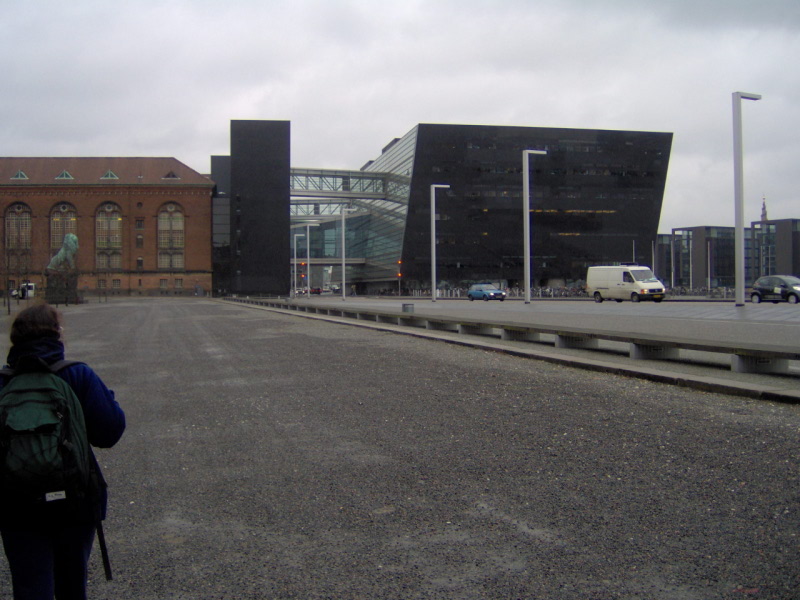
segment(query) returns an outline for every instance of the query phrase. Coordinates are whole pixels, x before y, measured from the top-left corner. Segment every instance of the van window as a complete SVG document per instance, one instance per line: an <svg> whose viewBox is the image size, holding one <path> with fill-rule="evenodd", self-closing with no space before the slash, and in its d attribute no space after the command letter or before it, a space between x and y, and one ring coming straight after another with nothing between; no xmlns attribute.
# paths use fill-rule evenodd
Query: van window
<svg viewBox="0 0 800 600"><path fill-rule="evenodd" d="M658 281L651 269L635 269L631 271L635 280L643 282L656 282Z"/></svg>
<svg viewBox="0 0 800 600"><path fill-rule="evenodd" d="M630 273L626 271L624 272L623 273L623 281L627 283L633 283L633 279Z"/></svg>

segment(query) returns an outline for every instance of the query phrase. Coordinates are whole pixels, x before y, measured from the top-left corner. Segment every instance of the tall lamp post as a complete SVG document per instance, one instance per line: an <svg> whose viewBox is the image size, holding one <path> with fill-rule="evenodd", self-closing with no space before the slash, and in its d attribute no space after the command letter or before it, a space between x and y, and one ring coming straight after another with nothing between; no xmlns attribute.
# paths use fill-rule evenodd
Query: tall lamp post
<svg viewBox="0 0 800 600"><path fill-rule="evenodd" d="M296 297L297 278L297 237L302 237L306 234L293 234L293 271L292 284L291 297L294 298Z"/></svg>
<svg viewBox="0 0 800 600"><path fill-rule="evenodd" d="M311 289L311 245L310 228L319 226L319 223L306 223L306 238L307 242L306 246L307 256L307 271L306 284L308 288L308 292L310 297Z"/></svg>
<svg viewBox="0 0 800 600"><path fill-rule="evenodd" d="M523 220L524 270L525 304L530 304L531 296L531 260L530 237L530 172L529 157L531 154L538 155L546 155L547 151L535 150L523 150L522 156L523 162Z"/></svg>
<svg viewBox="0 0 800 600"><path fill-rule="evenodd" d="M437 189L449 189L451 185L441 184L432 184L430 187L430 210L431 214L430 218L431 230L431 294L432 302L436 302L437 291L436 256L436 212L435 203L436 205L435 194Z"/></svg>
<svg viewBox="0 0 800 600"><path fill-rule="evenodd" d="M346 213L355 211L355 208L348 208L343 206L341 209L341 245L342 263L341 267L342 271L341 283L342 301L346 301L346 292L345 288L346 280L345 272L346 268L346 247L345 224Z"/></svg>
<svg viewBox="0 0 800 600"><path fill-rule="evenodd" d="M734 171L735 216L735 303L738 308L744 306L745 255L744 232L744 203L743 162L741 99L757 101L761 99L762 95L735 91L732 95L733 121Z"/></svg>

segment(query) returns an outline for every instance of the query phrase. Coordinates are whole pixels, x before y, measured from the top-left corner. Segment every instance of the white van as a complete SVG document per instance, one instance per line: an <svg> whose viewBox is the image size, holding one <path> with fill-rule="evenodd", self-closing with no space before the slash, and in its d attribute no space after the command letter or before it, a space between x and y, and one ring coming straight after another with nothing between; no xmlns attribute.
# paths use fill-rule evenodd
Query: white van
<svg viewBox="0 0 800 600"><path fill-rule="evenodd" d="M34 298L36 294L36 284L34 283L26 282L21 284L19 291L18 296L23 299L28 298Z"/></svg>
<svg viewBox="0 0 800 600"><path fill-rule="evenodd" d="M619 266L597 266L588 268L586 283L587 293L599 303L606 299L615 299L618 303L628 299L634 302L642 300L652 300L659 303L665 298L665 285L657 279L650 268L634 264L624 263Z"/></svg>

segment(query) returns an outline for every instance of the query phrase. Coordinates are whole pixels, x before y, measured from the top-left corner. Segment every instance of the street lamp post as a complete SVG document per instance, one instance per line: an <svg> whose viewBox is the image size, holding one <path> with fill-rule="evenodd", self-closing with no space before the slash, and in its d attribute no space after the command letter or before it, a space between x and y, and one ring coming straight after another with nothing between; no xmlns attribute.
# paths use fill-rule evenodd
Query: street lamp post
<svg viewBox="0 0 800 600"><path fill-rule="evenodd" d="M436 202L435 197L436 189L449 189L451 185L439 184L432 184L430 187L430 210L431 214L430 218L431 232L431 294L432 302L436 302L437 291L436 256L436 210L435 206Z"/></svg>
<svg viewBox="0 0 800 600"><path fill-rule="evenodd" d="M735 303L738 308L744 306L745 253L744 242L744 203L743 162L742 128L741 99L757 101L761 99L762 95L735 91L732 95L733 121L734 171L735 218Z"/></svg>
<svg viewBox="0 0 800 600"><path fill-rule="evenodd" d="M670 282L671 282L670 286L674 291L675 285L675 262L674 239L674 229L670 239L670 263L671 275Z"/></svg>
<svg viewBox="0 0 800 600"><path fill-rule="evenodd" d="M294 298L296 297L297 278L297 238L305 236L303 234L293 234L293 271L292 284L291 297Z"/></svg>
<svg viewBox="0 0 800 600"><path fill-rule="evenodd" d="M311 290L311 247L310 228L319 226L319 223L306 223L306 238L307 242L306 246L307 254L307 271L306 284L308 289L309 297Z"/></svg>
<svg viewBox="0 0 800 600"><path fill-rule="evenodd" d="M524 270L525 304L530 304L531 294L531 260L530 237L530 178L529 155L533 154L538 155L546 155L547 151L535 150L523 150L523 213Z"/></svg>
<svg viewBox="0 0 800 600"><path fill-rule="evenodd" d="M346 213L355 211L355 208L347 208L343 206L341 209L341 245L342 263L341 267L342 271L341 283L342 301L346 301L346 292L345 288L346 278L345 274L346 266L346 247L345 224Z"/></svg>

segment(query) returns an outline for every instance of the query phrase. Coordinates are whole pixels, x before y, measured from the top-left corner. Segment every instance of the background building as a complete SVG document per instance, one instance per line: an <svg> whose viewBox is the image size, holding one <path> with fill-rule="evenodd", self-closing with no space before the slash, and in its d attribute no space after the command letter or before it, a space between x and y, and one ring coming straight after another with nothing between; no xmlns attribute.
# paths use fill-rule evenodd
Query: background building
<svg viewBox="0 0 800 600"><path fill-rule="evenodd" d="M764 220L751 223L753 268L751 274L753 279L767 275L800 275L800 219L767 220L765 215Z"/></svg>
<svg viewBox="0 0 800 600"><path fill-rule="evenodd" d="M530 157L531 187L531 242L533 285L569 285L583 281L588 266L625 261L651 263L663 197L672 140L671 133L663 133L492 126L420 124L402 138L389 145L378 159L366 166L366 171L382 171L407 180L406 215L401 254L403 278L412 285L430 286L430 185L447 183L451 188L437 193L436 218L438 287L464 286L477 281L496 281L513 287L524 280L522 151L541 150L548 154Z"/></svg>
<svg viewBox="0 0 800 600"><path fill-rule="evenodd" d="M735 227L724 227L699 226L672 230L672 263L675 269L668 273L664 282L671 287L689 289L735 287ZM745 282L752 282L752 246L749 229L745 228Z"/></svg>
<svg viewBox="0 0 800 600"><path fill-rule="evenodd" d="M735 287L735 227L698 226L674 229L671 235L660 234L660 257L666 244L670 244L670 250L665 258L675 268L667 267L656 271L660 278L670 287L691 289ZM797 275L800 271L800 219L768 220L765 210L761 221L752 222L750 228L745 228L745 285L751 285L757 278L767 275Z"/></svg>
<svg viewBox="0 0 800 600"><path fill-rule="evenodd" d="M45 268L61 248L66 234L76 234L79 244L75 265L79 293L158 294L200 294L211 289L211 181L173 158L0 158L0 216L4 222L1 265L8 289L18 288L22 283L31 282L41 289L46 286Z"/></svg>
<svg viewBox="0 0 800 600"><path fill-rule="evenodd" d="M230 190L218 190L214 204L220 207L219 218L230 219L231 291L286 294L291 287L290 266L296 261L300 280L335 286L342 282L342 254L346 260L345 281L360 293L430 288L431 243L430 185L447 184L451 189L438 193L435 218L438 288L459 287L478 281L492 281L513 287L524 280L522 155L525 149L542 150L548 154L531 158L531 224L534 285L580 285L589 265L631 261L652 264L673 134L663 133L493 126L421 124L386 146L380 156L355 172L289 168L289 126L288 122L233 121L231 131ZM212 179L225 181L225 156L212 159ZM215 271L224 289L225 267L221 262ZM224 234L219 233L219 255L224 257ZM344 253L341 240L342 226L345 230Z"/></svg>
<svg viewBox="0 0 800 600"><path fill-rule="evenodd" d="M287 294L289 290L290 166L290 123L286 121L236 121L231 122L231 156L212 156L212 178L218 177L214 200L215 220L214 229L215 289L240 294L259 293L276 295Z"/></svg>

